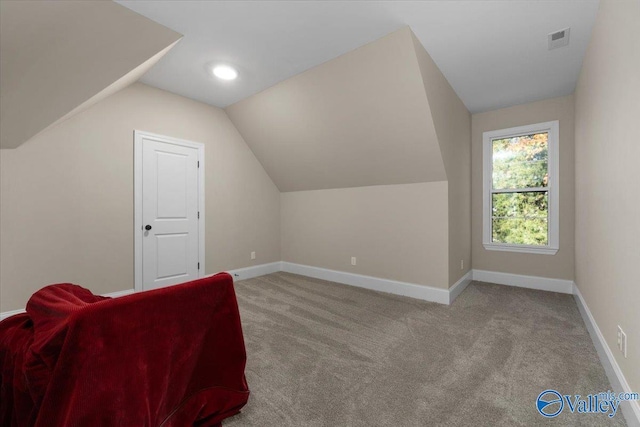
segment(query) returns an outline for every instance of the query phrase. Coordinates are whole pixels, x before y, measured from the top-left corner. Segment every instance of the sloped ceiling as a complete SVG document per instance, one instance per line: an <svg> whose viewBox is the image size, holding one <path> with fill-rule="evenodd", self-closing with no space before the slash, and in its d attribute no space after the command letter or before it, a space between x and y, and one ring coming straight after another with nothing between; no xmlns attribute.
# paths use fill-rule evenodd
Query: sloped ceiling
<svg viewBox="0 0 640 427"><path fill-rule="evenodd" d="M463 155L462 151L468 150L470 142L470 113L426 50L412 32L412 38L425 93L428 100L432 119L435 129L448 179L452 178L456 173Z"/></svg>
<svg viewBox="0 0 640 427"><path fill-rule="evenodd" d="M407 27L291 78L249 98L227 107L227 113L281 192L437 181L446 180L445 170L417 59L411 30Z"/></svg>
<svg viewBox="0 0 640 427"><path fill-rule="evenodd" d="M174 44L180 39L181 35L130 10L110 1L0 1L0 148L15 148L32 137L83 105L88 106L93 97L103 97L133 82L148 69Z"/></svg>
<svg viewBox="0 0 640 427"><path fill-rule="evenodd" d="M543 0L496 1L460 0L400 1L392 0L370 1L305 1L301 0L217 1L115 0L121 4L184 35L184 39L141 79L143 83L223 108L403 27L409 26L470 111L476 113L573 93L598 9L598 0ZM234 83L216 81L211 74L211 65L219 62L235 66L240 76ZM567 27L571 27L570 44L562 49L547 50L547 34Z"/></svg>

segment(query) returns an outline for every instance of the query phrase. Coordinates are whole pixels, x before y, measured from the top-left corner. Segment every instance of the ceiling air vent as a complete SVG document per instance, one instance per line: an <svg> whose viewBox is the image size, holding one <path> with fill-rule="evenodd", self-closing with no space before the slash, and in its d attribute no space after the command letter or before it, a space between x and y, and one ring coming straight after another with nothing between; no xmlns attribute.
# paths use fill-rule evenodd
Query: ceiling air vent
<svg viewBox="0 0 640 427"><path fill-rule="evenodd" d="M561 30L548 34L548 49L550 50L568 45L569 44L570 28L566 28Z"/></svg>

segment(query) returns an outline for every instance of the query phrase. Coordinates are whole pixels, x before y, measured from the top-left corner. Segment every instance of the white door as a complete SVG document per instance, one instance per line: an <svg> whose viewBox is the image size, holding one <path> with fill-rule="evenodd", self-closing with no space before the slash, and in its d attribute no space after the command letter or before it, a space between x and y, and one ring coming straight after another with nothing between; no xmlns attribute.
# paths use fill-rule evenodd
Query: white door
<svg viewBox="0 0 640 427"><path fill-rule="evenodd" d="M144 133L136 132L136 154L141 155L141 172L136 170L136 176L141 178L141 185L136 186L142 193L137 195L137 206L141 208L141 214L137 213L139 240L141 244L141 267L136 263L142 274L142 290L154 289L193 280L200 277L201 248L200 227L200 156L203 148L197 144Z"/></svg>

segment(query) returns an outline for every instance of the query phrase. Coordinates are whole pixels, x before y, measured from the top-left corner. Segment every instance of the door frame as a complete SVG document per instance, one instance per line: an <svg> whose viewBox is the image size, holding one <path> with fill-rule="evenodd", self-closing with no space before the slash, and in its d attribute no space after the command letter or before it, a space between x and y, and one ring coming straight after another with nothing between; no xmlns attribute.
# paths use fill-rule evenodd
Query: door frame
<svg viewBox="0 0 640 427"><path fill-rule="evenodd" d="M143 264L143 219L142 215L143 199L143 157L143 139L151 139L161 142L186 147L198 149L198 210L200 214L198 224L198 245L200 269L198 271L198 277L202 279L205 275L205 167L204 144L138 130L134 130L134 246L134 288L135 292L143 291Z"/></svg>

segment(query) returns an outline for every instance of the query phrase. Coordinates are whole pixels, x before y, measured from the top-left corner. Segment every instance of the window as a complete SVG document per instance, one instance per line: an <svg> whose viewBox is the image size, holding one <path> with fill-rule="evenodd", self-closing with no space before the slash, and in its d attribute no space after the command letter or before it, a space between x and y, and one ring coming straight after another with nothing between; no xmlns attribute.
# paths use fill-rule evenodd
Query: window
<svg viewBox="0 0 640 427"><path fill-rule="evenodd" d="M483 177L484 181L483 202L483 244L486 249L493 250L549 254L555 254L558 249L559 202L558 193L558 147L559 125L557 120L533 125L487 132L483 133Z"/></svg>

